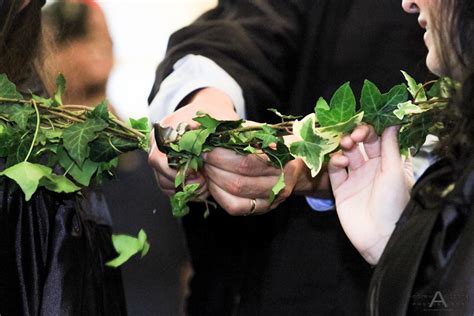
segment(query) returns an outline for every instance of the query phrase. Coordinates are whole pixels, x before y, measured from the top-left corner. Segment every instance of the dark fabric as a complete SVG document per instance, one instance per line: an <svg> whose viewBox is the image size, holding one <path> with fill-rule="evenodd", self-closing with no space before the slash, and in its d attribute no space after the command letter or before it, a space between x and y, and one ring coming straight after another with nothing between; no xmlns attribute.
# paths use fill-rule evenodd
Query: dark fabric
<svg viewBox="0 0 474 316"><path fill-rule="evenodd" d="M265 110L271 107L278 108L282 113L307 114L312 111L319 96L329 98L340 85L349 80L357 95L365 79L374 80L384 92L391 86L402 81L399 70L405 69L421 81L427 79L424 64L425 50L416 17L403 13L399 0L298 0L220 1L216 8L208 12L191 25L171 35L166 57L157 70L156 81L150 97L151 101L176 61L189 53L208 56L228 72L242 87L249 120L272 122L278 119ZM241 315L355 315L363 313L371 270L349 243L340 226L335 212L316 213L308 207L303 197L294 196L267 215L251 218L238 219L226 216L221 209L213 212L208 220L201 220L199 216L191 216L183 220L195 270L188 309L190 315L231 315L233 309L238 307ZM201 306L213 306L211 311L203 311ZM226 302L241 302L230 307Z"/></svg>
<svg viewBox="0 0 474 316"><path fill-rule="evenodd" d="M24 202L24 193L12 182L2 176L0 185L0 316L35 315L126 315L126 309L120 270L106 267L105 263L117 255L111 243L111 222L107 206L99 190L84 190L81 197L75 194L56 194L40 188L28 202ZM25 91L29 88L37 93L41 94L42 86L37 80L32 80L22 85ZM5 170L5 161L0 158L0 170Z"/></svg>
<svg viewBox="0 0 474 316"><path fill-rule="evenodd" d="M429 169L415 187L411 200L398 223L394 232L374 273L370 288L369 310L371 315L470 315L474 310L474 233L474 216L472 216L474 204L474 162L465 164L463 170L455 169L449 162L441 161Z"/></svg>

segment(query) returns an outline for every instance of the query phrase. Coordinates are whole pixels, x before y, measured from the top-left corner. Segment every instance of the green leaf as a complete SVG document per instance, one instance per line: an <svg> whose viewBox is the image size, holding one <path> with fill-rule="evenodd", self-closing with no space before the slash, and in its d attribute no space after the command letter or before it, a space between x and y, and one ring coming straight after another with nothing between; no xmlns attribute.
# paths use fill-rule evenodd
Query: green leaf
<svg viewBox="0 0 474 316"><path fill-rule="evenodd" d="M218 120L213 118L206 113L197 112L198 116L192 119L195 121L199 123L203 129L207 129L210 134L215 132L217 128L221 123L222 122Z"/></svg>
<svg viewBox="0 0 474 316"><path fill-rule="evenodd" d="M1 124L0 125L0 156L3 157L7 156L9 153L13 151L13 149L16 149L20 140L21 135L15 128Z"/></svg>
<svg viewBox="0 0 474 316"><path fill-rule="evenodd" d="M378 88L370 81L365 80L361 95L361 107L364 112L364 122L368 123L374 126L376 132L380 135L386 127L399 124L402 122L395 116L394 111L398 109L398 104L406 102L408 99L408 94L406 86L403 84L395 86L387 94L381 94Z"/></svg>
<svg viewBox="0 0 474 316"><path fill-rule="evenodd" d="M90 150L89 158L93 161L98 162L105 162L117 157L121 154L125 152L131 151L139 148L139 144L135 141L131 139L125 139L104 134L102 134L95 140L91 142L89 146Z"/></svg>
<svg viewBox="0 0 474 316"><path fill-rule="evenodd" d="M264 148L262 149L263 151L269 158L275 167L280 168L284 167L288 162L294 159L294 158L291 154L288 147L285 145L282 139L279 139L277 143L276 144L276 148L274 149L270 147Z"/></svg>
<svg viewBox="0 0 474 316"><path fill-rule="evenodd" d="M185 151L194 155L198 156L201 154L203 145L211 133L206 129L198 129L196 130L188 131L181 137L179 141L179 145L180 151Z"/></svg>
<svg viewBox="0 0 474 316"><path fill-rule="evenodd" d="M404 71L401 71L407 82L408 86L408 90L414 99L415 102L426 101L427 97L425 91L423 87L423 84L419 83L416 82L414 78Z"/></svg>
<svg viewBox="0 0 474 316"><path fill-rule="evenodd" d="M131 118L129 120L132 128L137 130L145 134L148 134L150 131L150 127L148 119L149 118L143 117L139 119L135 119Z"/></svg>
<svg viewBox="0 0 474 316"><path fill-rule="evenodd" d="M315 129L316 134L324 138L331 139L339 141L343 134L347 134L353 131L356 126L362 122L364 116L364 112L360 112L347 120L334 125L323 127Z"/></svg>
<svg viewBox="0 0 474 316"><path fill-rule="evenodd" d="M32 95L32 99L36 101L38 102L36 103L40 103L46 106L50 106L48 107L54 106L54 100L50 99L51 98L46 98L33 94Z"/></svg>
<svg viewBox="0 0 474 316"><path fill-rule="evenodd" d="M49 177L52 173L52 169L43 165L35 164L28 162L21 162L4 170L0 175L5 176L15 181L23 191L25 195L25 201L29 201L34 193L37 189L39 185L41 179L45 177Z"/></svg>
<svg viewBox="0 0 474 316"><path fill-rule="evenodd" d="M268 201L270 205L271 205L279 193L285 188L284 173L282 172L276 184L272 187L272 192L271 190L270 195Z"/></svg>
<svg viewBox="0 0 474 316"><path fill-rule="evenodd" d="M94 108L94 110L88 113L87 112L87 117L93 118L97 118L107 122L109 119L108 102L105 100L104 100Z"/></svg>
<svg viewBox="0 0 474 316"><path fill-rule="evenodd" d="M112 235L112 242L116 251L120 255L112 260L106 263L107 266L116 268L120 266L131 258L134 254L141 253L142 258L148 253L150 246L146 234L142 229L138 234L137 238L131 236L125 235Z"/></svg>
<svg viewBox="0 0 474 316"><path fill-rule="evenodd" d="M196 197L196 192L199 188L199 184L189 184L184 187L184 190L176 193L175 195L170 197L170 200L173 216L180 217L184 216L188 214L190 210L188 205L186 204Z"/></svg>
<svg viewBox="0 0 474 316"><path fill-rule="evenodd" d="M401 103L398 105L398 109L394 111L395 116L400 120L402 121L407 115L419 114L425 111L418 106L414 104L410 101L406 101L408 102Z"/></svg>
<svg viewBox="0 0 474 316"><path fill-rule="evenodd" d="M20 129L26 129L28 121L32 116L35 112L35 110L29 106L25 106L17 104L11 104L13 105L9 105L0 107L0 113L7 115L9 119L17 124Z"/></svg>
<svg viewBox="0 0 474 316"><path fill-rule="evenodd" d="M415 149L415 154L418 152L424 143L428 134L432 132L432 128L434 125L433 119L429 112L421 114L415 117L407 124L402 127L399 136L399 142L401 150L413 148Z"/></svg>
<svg viewBox="0 0 474 316"><path fill-rule="evenodd" d="M4 74L0 74L0 97L4 98L13 99L23 99L23 96L18 92L14 83L8 80L7 76Z"/></svg>
<svg viewBox="0 0 474 316"><path fill-rule="evenodd" d="M66 81L63 75L61 74L59 74L56 79L56 92L54 93L53 100L53 106L61 106L63 105L62 96L63 95L66 88Z"/></svg>
<svg viewBox="0 0 474 316"><path fill-rule="evenodd" d="M83 123L77 123L65 129L63 133L63 140L64 146L72 159L81 167L84 161L89 155L89 143L98 137L97 131L98 132L103 130L107 127L107 123L100 119L96 118L92 118L87 120Z"/></svg>
<svg viewBox="0 0 474 316"><path fill-rule="evenodd" d="M338 139L323 138L315 133L314 127L316 122L316 118L314 114L310 114L301 121L296 121L293 127L293 132L300 137L303 141L293 142L290 146L290 151L293 156L301 158L310 170L313 177L315 177L319 172L323 163L325 154L329 153L338 147Z"/></svg>
<svg viewBox="0 0 474 316"><path fill-rule="evenodd" d="M65 176L62 176L54 174L51 174L46 177L42 178L40 181L40 185L43 186L49 190L52 191L59 193L72 193L80 190L81 188L77 186L70 180Z"/></svg>
<svg viewBox="0 0 474 316"><path fill-rule="evenodd" d="M338 89L334 94L330 102L330 105L322 98L319 99L316 105L315 111L317 116L317 121L319 121L321 127L330 126L349 119L355 114L355 110L356 102L354 94L350 86L349 82L347 82Z"/></svg>
<svg viewBox="0 0 474 316"><path fill-rule="evenodd" d="M58 161L59 163L76 182L84 186L89 186L91 179L94 174L98 169L99 163L91 161L90 159L86 159L83 164L82 169L72 160L64 149L60 148L57 153Z"/></svg>
<svg viewBox="0 0 474 316"><path fill-rule="evenodd" d="M280 140L275 136L274 136L271 134L266 133L263 131L259 132L255 132L254 137L262 141L262 148L266 148L273 144L277 143Z"/></svg>

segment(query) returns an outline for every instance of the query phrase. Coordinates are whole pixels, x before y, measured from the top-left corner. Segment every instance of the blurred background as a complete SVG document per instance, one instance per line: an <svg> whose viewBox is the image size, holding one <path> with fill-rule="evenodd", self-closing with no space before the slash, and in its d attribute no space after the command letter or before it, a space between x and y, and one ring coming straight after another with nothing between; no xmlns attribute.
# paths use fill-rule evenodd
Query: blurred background
<svg viewBox="0 0 474 316"><path fill-rule="evenodd" d="M176 30L190 23L202 13L216 5L217 0L75 0L53 1L49 0L45 9L45 25L52 29L58 48L47 52L51 57L47 59L53 74L60 70L65 74L71 93L66 95L65 103L95 105L97 101L106 98L110 101L113 111L124 120L148 116L147 99L154 80L155 69L164 56L169 36ZM171 216L168 199L159 192L152 170L147 166L147 154L135 152L121 156L116 180L108 182L103 188L113 220L115 232L136 235L142 227L147 233L151 246L149 254L143 259L134 258L122 268L129 315L183 315L183 304L186 294L186 283L192 272L181 227L179 221ZM88 8L61 8L65 2L76 2ZM72 31L62 32L54 28L65 28Z"/></svg>

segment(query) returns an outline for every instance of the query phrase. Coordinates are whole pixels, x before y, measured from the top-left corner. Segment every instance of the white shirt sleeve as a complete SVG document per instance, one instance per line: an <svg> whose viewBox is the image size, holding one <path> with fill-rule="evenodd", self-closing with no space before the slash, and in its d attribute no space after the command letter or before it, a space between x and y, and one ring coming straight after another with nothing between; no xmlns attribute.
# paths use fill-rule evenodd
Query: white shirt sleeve
<svg viewBox="0 0 474 316"><path fill-rule="evenodd" d="M180 102L189 94L198 89L209 87L216 88L224 92L230 97L237 112L241 118L246 119L245 104L241 87L229 74L209 58L202 56L189 54L177 61L173 66L173 72L161 83L159 91L150 104L150 121L153 123L158 122L168 115L172 114Z"/></svg>

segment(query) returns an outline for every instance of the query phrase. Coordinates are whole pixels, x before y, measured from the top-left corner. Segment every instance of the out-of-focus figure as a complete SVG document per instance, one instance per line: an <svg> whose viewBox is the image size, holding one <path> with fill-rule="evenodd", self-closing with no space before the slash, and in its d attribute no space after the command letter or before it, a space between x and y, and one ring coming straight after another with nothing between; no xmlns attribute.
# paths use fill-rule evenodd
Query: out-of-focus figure
<svg viewBox="0 0 474 316"><path fill-rule="evenodd" d="M43 22L47 34L56 45L45 48L45 60L46 66L53 79L59 73L63 73L67 81L67 88L63 100L67 103L90 105L95 105L106 98L106 88L108 79L113 66L113 45L104 14L101 8L93 1L57 1L46 7L43 11Z"/></svg>

